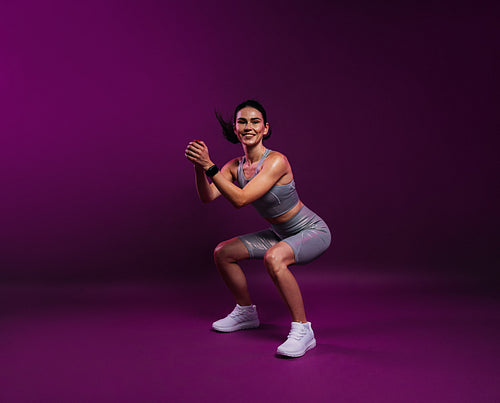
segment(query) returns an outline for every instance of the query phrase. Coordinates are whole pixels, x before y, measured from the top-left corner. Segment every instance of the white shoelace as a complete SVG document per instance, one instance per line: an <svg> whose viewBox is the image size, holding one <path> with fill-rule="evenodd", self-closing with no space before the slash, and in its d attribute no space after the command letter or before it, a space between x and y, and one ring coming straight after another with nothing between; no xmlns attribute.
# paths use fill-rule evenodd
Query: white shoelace
<svg viewBox="0 0 500 403"><path fill-rule="evenodd" d="M307 332L306 328L303 326L299 327L301 328L296 327L292 327L292 328L289 333L288 338L293 338L291 339L299 340L305 336Z"/></svg>
<svg viewBox="0 0 500 403"><path fill-rule="evenodd" d="M253 312L252 310L247 311L236 308L236 309L233 310L229 316L234 319L238 319L241 317L244 319L248 319L251 314L252 316Z"/></svg>

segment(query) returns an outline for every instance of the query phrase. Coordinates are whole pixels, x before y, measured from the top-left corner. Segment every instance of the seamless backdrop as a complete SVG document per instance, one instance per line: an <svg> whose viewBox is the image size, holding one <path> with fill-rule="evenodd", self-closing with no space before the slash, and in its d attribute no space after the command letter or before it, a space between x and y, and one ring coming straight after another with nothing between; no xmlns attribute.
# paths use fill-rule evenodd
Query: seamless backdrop
<svg viewBox="0 0 500 403"><path fill-rule="evenodd" d="M498 6L479 2L431 5L421 1L382 5L375 2L287 1L219 2L103 1L71 2L4 1L0 7L0 187L0 275L5 280L91 279L153 279L205 275L213 248L220 240L267 225L250 207L236 211L223 199L206 206L197 201L192 168L183 156L186 143L195 138L204 139L218 165L241 153L241 148L224 141L213 113L216 108L229 116L238 102L254 97L266 106L274 134L265 146L285 153L291 161L301 199L328 222L335 236L331 249L321 258L330 265L378 265L479 273L493 275L498 259L498 85Z"/></svg>

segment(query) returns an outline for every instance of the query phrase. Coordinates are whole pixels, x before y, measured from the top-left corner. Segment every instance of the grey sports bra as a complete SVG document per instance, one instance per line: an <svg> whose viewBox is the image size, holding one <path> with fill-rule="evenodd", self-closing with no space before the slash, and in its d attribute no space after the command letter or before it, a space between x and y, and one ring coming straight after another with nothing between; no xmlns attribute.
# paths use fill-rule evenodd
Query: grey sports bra
<svg viewBox="0 0 500 403"><path fill-rule="evenodd" d="M291 210L299 201L299 197L295 187L295 183L293 179L290 183L283 185L275 185L265 194L260 198L251 203L260 215L265 218L272 218L277 217ZM245 157L241 158L237 171L237 179L238 185L242 188L257 175L264 160L269 155L270 150L266 149L257 166L254 175L249 179L245 178L243 170L243 165L245 161Z"/></svg>

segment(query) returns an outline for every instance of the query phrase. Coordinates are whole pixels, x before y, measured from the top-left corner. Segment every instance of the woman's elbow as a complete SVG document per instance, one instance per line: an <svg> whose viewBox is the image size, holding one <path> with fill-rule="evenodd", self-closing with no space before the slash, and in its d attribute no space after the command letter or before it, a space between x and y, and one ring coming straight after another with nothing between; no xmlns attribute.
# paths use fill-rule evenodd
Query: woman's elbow
<svg viewBox="0 0 500 403"><path fill-rule="evenodd" d="M203 193L199 192L198 195L200 200L203 204L207 204L217 199L220 194L214 193L216 192L208 193Z"/></svg>
<svg viewBox="0 0 500 403"><path fill-rule="evenodd" d="M207 204L213 201L217 197L203 196L200 195L200 200L203 204Z"/></svg>
<svg viewBox="0 0 500 403"><path fill-rule="evenodd" d="M232 201L232 205L237 209L242 209L240 208L244 207L249 204L249 202L243 199L240 199Z"/></svg>

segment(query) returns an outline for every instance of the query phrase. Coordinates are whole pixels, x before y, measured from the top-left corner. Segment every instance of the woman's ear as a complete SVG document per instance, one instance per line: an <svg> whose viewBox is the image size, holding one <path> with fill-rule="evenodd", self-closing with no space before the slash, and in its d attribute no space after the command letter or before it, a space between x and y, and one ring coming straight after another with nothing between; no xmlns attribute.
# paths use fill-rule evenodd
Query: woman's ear
<svg viewBox="0 0 500 403"><path fill-rule="evenodd" d="M270 126L268 122L265 124L264 136L265 134L266 136L269 131Z"/></svg>

